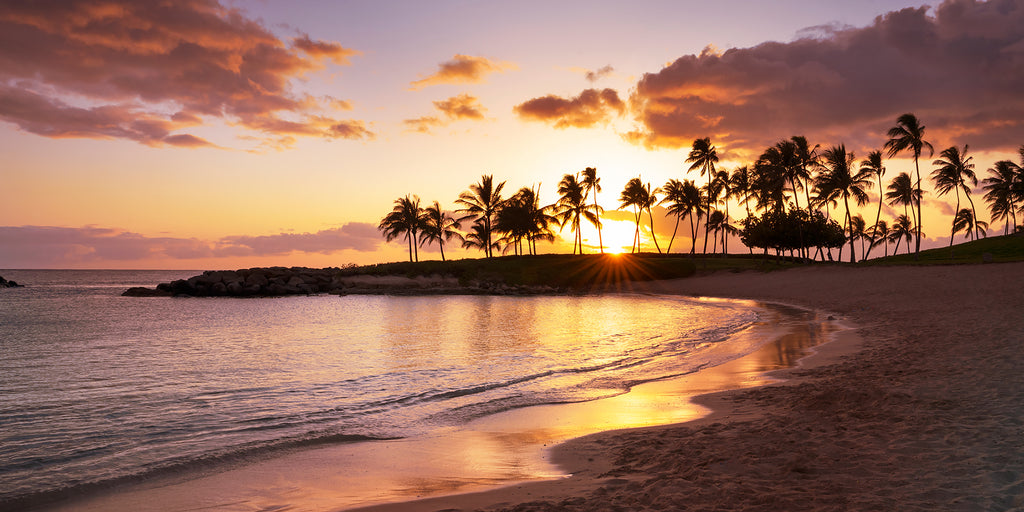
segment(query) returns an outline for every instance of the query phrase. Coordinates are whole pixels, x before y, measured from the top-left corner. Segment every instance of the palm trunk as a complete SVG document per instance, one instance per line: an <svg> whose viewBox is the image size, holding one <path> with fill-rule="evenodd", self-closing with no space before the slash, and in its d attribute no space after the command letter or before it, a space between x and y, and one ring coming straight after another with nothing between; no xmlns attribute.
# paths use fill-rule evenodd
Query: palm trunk
<svg viewBox="0 0 1024 512"><path fill-rule="evenodd" d="M853 234L852 229L852 218L848 204L848 198L844 196L844 204L846 211L846 217L849 231L850 235L850 245L851 249L850 260L851 263L855 263L855 247Z"/></svg>
<svg viewBox="0 0 1024 512"><path fill-rule="evenodd" d="M979 237L976 211L973 202L970 197L970 194L965 191L965 194L971 206L972 214L972 222L974 225L975 240L981 237Z"/></svg>
<svg viewBox="0 0 1024 512"><path fill-rule="evenodd" d="M596 227L598 228L599 240L600 253L603 254L603 242L601 225L600 218L600 208L598 205L596 188L595 191L595 202L594 200L595 208L595 214L598 220Z"/></svg>
<svg viewBox="0 0 1024 512"><path fill-rule="evenodd" d="M876 221L873 226L873 228L877 226L880 219L880 213L882 206L883 197L882 188L881 173L877 174L880 194L880 198L878 207L876 215ZM873 243L875 240L874 236L872 236L872 244L869 244L867 251L864 255L864 260L867 260L873 247ZM887 250L882 253L884 254Z"/></svg>
<svg viewBox="0 0 1024 512"><path fill-rule="evenodd" d="M661 253L660 247L656 238L653 221L653 216L651 208L647 206L647 211L648 211L651 230L652 239L654 242L657 250L660 255Z"/></svg>
<svg viewBox="0 0 1024 512"><path fill-rule="evenodd" d="M708 218L710 218L711 208L711 196L710 198L711 191L712 173L708 170L708 189L707 210L706 214ZM703 253L706 257L707 251L706 253L709 231L709 227L706 220L705 223L705 235Z"/></svg>
<svg viewBox="0 0 1024 512"><path fill-rule="evenodd" d="M693 212L689 216L691 228L691 238L692 242L690 254L695 256L696 235L696 231L697 227L694 223Z"/></svg>
<svg viewBox="0 0 1024 512"><path fill-rule="evenodd" d="M677 233L678 227L680 220L680 216L677 215L677 218L670 241L666 250L666 254L670 254L672 245L675 237Z"/></svg>
<svg viewBox="0 0 1024 512"><path fill-rule="evenodd" d="M445 261L445 257L443 249L443 239L441 238L439 238L439 246L442 259L443 263Z"/></svg>
<svg viewBox="0 0 1024 512"><path fill-rule="evenodd" d="M918 219L917 224L917 236L915 254L915 260L919 256L922 232L922 220L921 201L923 197L923 193L921 190L921 181L918 160L918 155L915 151L915 165L917 181L916 186L916 193L918 197L916 198L917 210L917 215Z"/></svg>
<svg viewBox="0 0 1024 512"><path fill-rule="evenodd" d="M951 253L951 259L953 256L953 241L955 234L955 229L956 217L959 213L959 208L960 204L959 197L959 186L955 187L956 199L957 199L956 204L955 212L951 228L950 249Z"/></svg>

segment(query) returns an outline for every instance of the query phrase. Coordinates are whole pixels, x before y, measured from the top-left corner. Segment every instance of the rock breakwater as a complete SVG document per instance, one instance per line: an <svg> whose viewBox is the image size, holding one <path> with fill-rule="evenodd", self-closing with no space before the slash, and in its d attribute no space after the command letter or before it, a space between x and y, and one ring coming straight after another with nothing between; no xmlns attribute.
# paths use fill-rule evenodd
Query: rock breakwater
<svg viewBox="0 0 1024 512"><path fill-rule="evenodd" d="M208 297L264 297L323 294L377 294L400 295L450 294L484 294L517 295L554 294L561 291L549 286L520 286L478 281L462 282L455 277L434 275L428 276L376 275L355 273L351 270L338 268L271 267L221 271L207 271L200 275L185 279L159 284L154 288L136 287L128 289L121 295L139 297L167 297L171 296Z"/></svg>

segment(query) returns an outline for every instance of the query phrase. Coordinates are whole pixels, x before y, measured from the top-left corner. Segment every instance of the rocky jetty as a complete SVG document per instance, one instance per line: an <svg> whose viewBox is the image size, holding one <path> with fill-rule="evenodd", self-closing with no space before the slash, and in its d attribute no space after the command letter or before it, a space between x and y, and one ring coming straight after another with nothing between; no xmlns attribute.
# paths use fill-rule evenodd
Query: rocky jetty
<svg viewBox="0 0 1024 512"><path fill-rule="evenodd" d="M0 276L0 288L5 288L24 287L13 280L7 280Z"/></svg>
<svg viewBox="0 0 1024 512"><path fill-rule="evenodd" d="M157 285L156 288L135 287L127 290L121 295L137 297L269 297L295 295L332 294L342 295L353 294L406 295L459 294L535 295L560 293L555 288L544 286L518 286L479 281L463 282L453 276L426 276L376 275L353 273L351 269L329 268L318 269L299 267L271 267L224 271L207 271L200 275Z"/></svg>

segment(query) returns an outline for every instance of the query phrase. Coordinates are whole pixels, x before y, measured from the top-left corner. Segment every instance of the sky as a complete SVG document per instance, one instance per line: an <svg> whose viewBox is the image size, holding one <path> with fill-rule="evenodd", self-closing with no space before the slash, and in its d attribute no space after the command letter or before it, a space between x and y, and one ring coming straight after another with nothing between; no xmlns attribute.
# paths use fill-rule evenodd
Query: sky
<svg viewBox="0 0 1024 512"><path fill-rule="evenodd" d="M601 179L606 245L630 247L633 213L615 210L619 193L632 176L658 186L670 179L700 179L684 161L694 138L710 137L726 170L751 163L765 147L798 134L825 148L842 142L860 158L883 145L898 115L913 111L921 120L937 155L920 159L924 177L942 148L968 145L980 180L996 160L1018 159L1024 128L1024 0L699 2L691 1L238 1L188 0L169 2L57 0L0 3L0 268L125 268L220 269L278 265L322 267L404 260L408 251L402 239L386 243L376 226L398 198L411 194L451 210L458 195L485 174L505 183L505 197L524 186L539 188L542 202L553 203L561 176L595 166ZM954 199L936 196L925 183L925 248L948 244ZM887 160L885 181L914 166L907 155ZM657 238L665 245L674 222L659 208L655 220ZM555 244L541 244L541 252L570 252L573 236L567 228ZM476 257L480 254L446 246L446 257ZM583 230L587 252L596 250L596 231ZM978 187L972 196L982 219L989 219ZM439 259L436 245L422 248L420 259ZM873 223L876 202L859 209ZM690 239L677 236L672 249L687 247ZM902 213L885 206L882 219ZM654 249L646 231L644 250Z"/></svg>

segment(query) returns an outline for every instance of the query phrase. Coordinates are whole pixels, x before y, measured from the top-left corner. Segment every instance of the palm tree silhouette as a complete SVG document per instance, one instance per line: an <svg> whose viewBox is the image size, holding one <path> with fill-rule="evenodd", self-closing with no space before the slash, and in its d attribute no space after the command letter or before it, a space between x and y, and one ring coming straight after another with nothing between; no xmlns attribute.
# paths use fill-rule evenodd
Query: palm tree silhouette
<svg viewBox="0 0 1024 512"><path fill-rule="evenodd" d="M603 254L602 224L600 220L600 216L603 210L598 204L597 197L597 193L601 192L600 179L597 175L596 168L588 167L582 171L583 178L582 182L585 189L585 199L592 191L594 196L594 211L597 217L597 222L594 224L598 231L600 252Z"/></svg>
<svg viewBox="0 0 1024 512"><path fill-rule="evenodd" d="M794 158L796 169L794 169L793 174L801 182L800 186L804 189L808 208L810 208L810 186L807 185L811 180L811 170L817 167L818 156L816 151L820 146L816 144L812 149L804 136L792 136L791 140L795 147ZM794 198L797 192L794 189ZM798 200L797 207L799 207Z"/></svg>
<svg viewBox="0 0 1024 512"><path fill-rule="evenodd" d="M633 206L636 226L633 245L630 252L640 252L640 225L642 214L646 209L650 217L651 235L653 240L659 253L661 253L655 234L652 214L651 209L657 200L655 193L660 191L656 189L652 192L650 185L644 185L639 177L629 179L620 196L621 208Z"/></svg>
<svg viewBox="0 0 1024 512"><path fill-rule="evenodd" d="M852 243L858 239L861 243L862 262L865 258L865 245L864 241L867 236L867 228L866 223L862 216L859 214L851 217L850 230L850 242Z"/></svg>
<svg viewBox="0 0 1024 512"><path fill-rule="evenodd" d="M464 206L457 212L464 212L477 217L482 224L483 247L486 257L490 258L493 253L492 230L492 222L495 215L502 205L501 191L506 182L501 182L495 187L493 183L493 175L483 175L479 183L470 185L469 190L461 193L455 203Z"/></svg>
<svg viewBox="0 0 1024 512"><path fill-rule="evenodd" d="M420 198L415 195L407 195L403 198L395 199L393 210L384 217L377 228L384 233L386 241L391 241L404 233L408 243L410 262L418 261L418 251L417 247L418 233L425 225L422 209L420 207Z"/></svg>
<svg viewBox="0 0 1024 512"><path fill-rule="evenodd" d="M470 231L465 235L461 247L469 249L476 248L481 250L488 254L501 247L497 242L487 242L491 234L490 229L485 226L482 218L478 218L472 226Z"/></svg>
<svg viewBox="0 0 1024 512"><path fill-rule="evenodd" d="M686 162L691 164L687 172L698 170L700 176L708 175L708 188L709 188L715 172L715 165L719 160L716 147L712 145L709 137L694 140L691 150L688 155ZM709 228L705 225L704 255L706 253ZM711 212L710 202L706 207L705 211Z"/></svg>
<svg viewBox="0 0 1024 512"><path fill-rule="evenodd" d="M888 186L885 196L890 206L899 204L904 206L904 216L911 215L916 223L917 218L912 209L908 211L908 206L912 207L920 201L921 191L913 186L912 179L907 173L903 172L893 178Z"/></svg>
<svg viewBox="0 0 1024 512"><path fill-rule="evenodd" d="M747 217L751 217L751 212L749 204L752 192L752 177L747 166L741 166L734 170L729 180L733 194L737 201L745 207ZM750 254L752 254L752 247L748 247Z"/></svg>
<svg viewBox="0 0 1024 512"><path fill-rule="evenodd" d="M938 196L943 196L953 189L956 196L956 205L953 226L951 231L950 244L951 256L953 249L953 239L957 231L956 226L959 220L966 219L960 215L960 208L959 191L963 190L971 205L971 221L976 219L973 202L970 198L970 189L967 185L968 180L976 187L977 180L974 170L973 157L967 157L968 147L966 144L961 152L956 146L952 146L942 151L939 158L932 163L938 166L931 175ZM967 232L977 231L976 226L972 226Z"/></svg>
<svg viewBox="0 0 1024 512"><path fill-rule="evenodd" d="M848 199L852 196L858 205L864 205L869 199L864 189L872 186L868 173L860 172L853 174L852 169L855 158L852 152L848 153L844 145L832 146L822 154L823 163L820 164L824 170L820 178L823 189L829 198L842 197L846 209L845 226L852 229L852 217ZM851 235L850 245L851 251L851 262L855 262L855 246Z"/></svg>
<svg viewBox="0 0 1024 512"><path fill-rule="evenodd" d="M965 208L958 211L954 218L953 229L953 236L960 231L964 231L967 239L983 237L987 236L988 223L982 221L978 221L974 216L973 210Z"/></svg>
<svg viewBox="0 0 1024 512"><path fill-rule="evenodd" d="M556 217L562 227L569 225L571 230L575 232L573 250L574 255L578 245L580 254L583 254L583 249L581 229L581 223L584 218L592 223L597 224L599 220L593 206L586 203L586 199L584 185L578 180L577 175L565 174L558 186L559 199L556 203Z"/></svg>
<svg viewBox="0 0 1024 512"><path fill-rule="evenodd" d="M889 240L895 243L894 254L895 256L899 249L899 244L901 240L905 240L907 244L907 254L911 253L910 243L914 235L914 228L908 216L905 214L897 217L892 227Z"/></svg>
<svg viewBox="0 0 1024 512"><path fill-rule="evenodd" d="M463 242L463 236L458 230L462 229L461 222L464 218L456 219L442 209L438 201L434 201L432 205L423 210L422 218L424 223L422 230L422 237L420 241L421 246L428 243L436 241L439 245L442 261L445 261L444 248L444 241L450 241L453 237Z"/></svg>
<svg viewBox="0 0 1024 512"><path fill-rule="evenodd" d="M884 245L883 252L883 256L887 256L889 238L891 234L891 230L885 220L879 220L870 230L870 248L885 244Z"/></svg>
<svg viewBox="0 0 1024 512"><path fill-rule="evenodd" d="M995 163L993 168L988 169L990 176L982 181L983 187L986 191L984 198L989 205L990 213L993 221L1000 220L1004 221L1004 234L1009 234L1009 226L1013 224L1013 232L1016 233L1016 220L1017 200L1024 192L1024 172L1020 166L1010 160L1003 160ZM1024 164L1024 146L1021 146L1022 164Z"/></svg>
<svg viewBox="0 0 1024 512"><path fill-rule="evenodd" d="M921 187L921 179L919 165L919 157L926 146L929 151L929 157L934 153L934 149L930 143L924 140L925 126L921 124L915 115L911 113L906 113L897 118L897 124L887 132L889 139L883 147L888 150L888 156L891 158L904 151L908 150L912 152L914 159L916 174L916 181L914 187L916 191L917 221L917 235L915 255L919 255L923 224L921 206L921 198L923 194Z"/></svg>
<svg viewBox="0 0 1024 512"><path fill-rule="evenodd" d="M869 153L867 157L860 164L860 172L875 176L878 185L880 198L876 215L876 220L873 226L877 227L880 221L880 216L883 200L883 195L882 178L885 173L885 168L882 162L882 156L881 152L876 150ZM877 246L874 232L872 229L871 240L867 252L864 256L864 260L868 259L871 249ZM888 251L886 247L883 251Z"/></svg>

